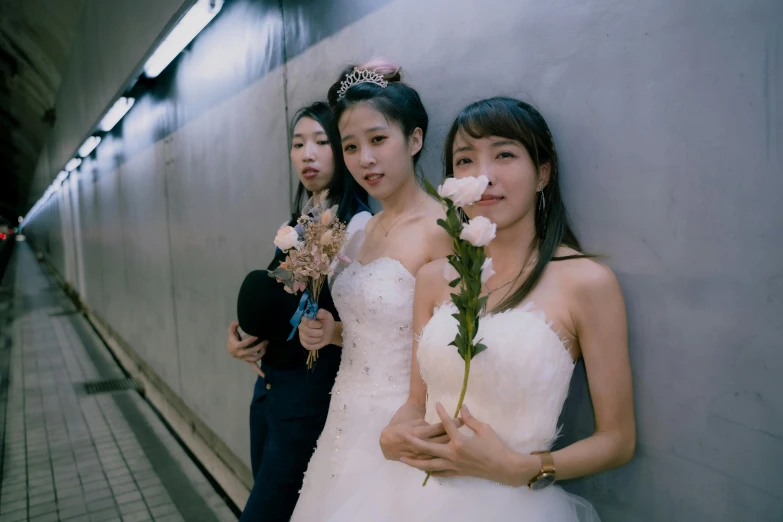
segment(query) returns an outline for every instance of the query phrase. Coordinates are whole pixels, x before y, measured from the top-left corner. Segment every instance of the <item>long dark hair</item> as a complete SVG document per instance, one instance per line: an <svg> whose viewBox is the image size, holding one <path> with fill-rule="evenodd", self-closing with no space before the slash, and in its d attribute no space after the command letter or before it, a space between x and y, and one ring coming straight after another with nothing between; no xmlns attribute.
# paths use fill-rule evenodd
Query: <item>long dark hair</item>
<svg viewBox="0 0 783 522"><path fill-rule="evenodd" d="M370 211L367 192L355 180L348 172L344 162L339 132L336 123L337 119L326 102L319 101L298 110L292 119L290 136L293 136L293 131L298 122L305 117L315 120L323 127L332 149L334 160L334 174L328 185L330 203L338 206L337 218L346 223L356 214L362 211ZM292 218L296 220L301 214L303 205L312 194L304 186L300 181L292 204L293 214Z"/></svg>
<svg viewBox="0 0 783 522"><path fill-rule="evenodd" d="M428 126L428 115L417 91L410 86L402 82L401 68L382 59L377 59L357 67L361 70L371 70L382 76L387 83L386 87L367 82L355 84L348 89L343 97L337 96L343 82L353 71L356 66L350 66L343 70L338 79L328 91L328 100L334 113L337 122L344 111L353 105L363 102L370 104L387 118L400 126L406 138L410 136L416 128L420 128L422 132L422 143L424 143ZM413 164L417 164L423 150L423 146L413 157Z"/></svg>
<svg viewBox="0 0 783 522"><path fill-rule="evenodd" d="M453 144L458 133L463 133L475 139L495 136L517 141L524 146L537 170L543 165L550 163L550 176L548 185L539 193L534 219L536 234L532 249L538 248L538 258L533 269L518 289L506 297L495 307L495 311L502 311L514 308L522 303L539 282L547 264L552 261L586 256L570 226L566 209L560 193L558 159L552 135L546 122L536 108L527 103L509 97L494 97L476 102L464 108L456 118L447 135L444 153L444 161L447 177L453 176ZM578 255L559 258L554 255L561 244L581 253ZM526 267L520 271L520 278Z"/></svg>

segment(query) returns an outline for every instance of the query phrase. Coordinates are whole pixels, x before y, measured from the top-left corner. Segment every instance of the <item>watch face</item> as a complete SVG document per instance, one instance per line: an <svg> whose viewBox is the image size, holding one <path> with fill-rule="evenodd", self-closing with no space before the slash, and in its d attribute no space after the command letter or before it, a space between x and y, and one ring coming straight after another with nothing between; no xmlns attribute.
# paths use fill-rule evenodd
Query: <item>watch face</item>
<svg viewBox="0 0 783 522"><path fill-rule="evenodd" d="M532 490L540 490L545 488L551 485L555 482L555 477L553 474L549 474L545 473L536 479L530 486Z"/></svg>

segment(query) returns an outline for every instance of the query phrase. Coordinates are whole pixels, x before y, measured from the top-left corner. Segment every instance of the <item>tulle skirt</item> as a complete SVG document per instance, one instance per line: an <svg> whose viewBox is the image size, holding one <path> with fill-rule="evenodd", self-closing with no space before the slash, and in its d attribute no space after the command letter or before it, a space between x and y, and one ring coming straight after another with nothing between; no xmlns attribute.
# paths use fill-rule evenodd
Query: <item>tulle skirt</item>
<svg viewBox="0 0 783 522"><path fill-rule="evenodd" d="M526 487L515 488L480 479L462 477L437 479L433 476L423 488L424 473L398 462L385 461L375 471L367 475L350 495L336 509L333 503L331 516L320 518L332 522L494 522L509 521L532 522L599 522L599 517L589 502L577 496L569 494L556 485L537 491L532 491Z"/></svg>
<svg viewBox="0 0 783 522"><path fill-rule="evenodd" d="M333 397L331 410L308 467L298 502L290 522L320 522L326 520L341 508L367 480L374 477L377 471L387 465L379 444L380 433L404 401L404 396L381 397L374 403L352 400L346 411L341 409L340 402Z"/></svg>

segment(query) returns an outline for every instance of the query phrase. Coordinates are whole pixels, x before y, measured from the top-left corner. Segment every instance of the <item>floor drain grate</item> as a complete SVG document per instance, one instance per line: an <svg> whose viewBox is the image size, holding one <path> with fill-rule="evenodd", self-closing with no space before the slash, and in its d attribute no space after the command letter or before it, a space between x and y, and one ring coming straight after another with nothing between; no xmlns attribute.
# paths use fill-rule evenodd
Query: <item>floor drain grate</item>
<svg viewBox="0 0 783 522"><path fill-rule="evenodd" d="M112 379L108 380L94 381L83 383L85 393L89 395L95 394L106 393L115 391L130 390L137 390L141 388L139 383L135 380L131 378L124 378L120 379Z"/></svg>

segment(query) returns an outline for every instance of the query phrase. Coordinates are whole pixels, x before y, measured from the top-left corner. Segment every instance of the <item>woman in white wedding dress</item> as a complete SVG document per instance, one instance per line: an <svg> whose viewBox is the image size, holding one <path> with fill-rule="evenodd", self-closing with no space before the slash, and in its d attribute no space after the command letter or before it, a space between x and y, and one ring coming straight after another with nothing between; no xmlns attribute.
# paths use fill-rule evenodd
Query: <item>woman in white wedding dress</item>
<svg viewBox="0 0 783 522"><path fill-rule="evenodd" d="M469 216L483 215L497 225L497 235L485 249L497 272L486 282L487 306L476 337L488 348L473 358L465 402L458 421L451 419L462 385L465 363L451 345L458 330L445 271L448 262L442 259L424 266L417 275L414 303L414 331L419 333L414 344L409 398L380 436L386 463L367 473L349 498L342 498L340 508L314 520L391 522L448 521L502 521L547 522L598 521L598 515L588 502L551 485L556 481L597 473L629 462L635 450L635 429L625 307L617 281L610 270L585 256L569 225L559 189L557 156L549 127L534 107L511 98L494 98L474 103L462 111L449 132L446 144L447 171L457 178L486 175L491 183L480 202L466 210ZM594 435L554 452L549 452L558 434L558 418L567 395L575 361L584 357L597 426ZM439 422L445 428L447 440L427 440L426 434ZM422 487L425 470L435 475Z"/></svg>
<svg viewBox="0 0 783 522"><path fill-rule="evenodd" d="M327 310L318 311L317 320L304 320L300 326L300 341L305 348L317 349L330 344L342 345L342 359L332 392L329 415L308 468L299 499L291 520L311 522L327 519L361 485L364 478L385 461L377 440L381 431L408 397L411 364L412 314L415 273L425 264L448 254L451 247L450 237L435 222L444 215L440 205L427 195L415 180L415 165L421 153L428 124L428 116L416 90L401 82L400 67L377 60L357 68L345 70L328 94L338 120L346 166L360 185L382 204L383 210L367 222L365 239L355 259L333 283L332 296L342 322L337 324ZM433 441L447 441L443 426L433 426L425 437Z"/></svg>

